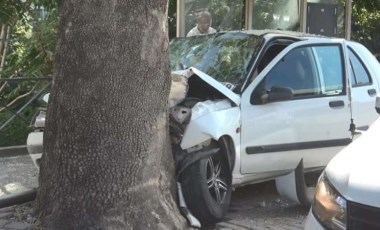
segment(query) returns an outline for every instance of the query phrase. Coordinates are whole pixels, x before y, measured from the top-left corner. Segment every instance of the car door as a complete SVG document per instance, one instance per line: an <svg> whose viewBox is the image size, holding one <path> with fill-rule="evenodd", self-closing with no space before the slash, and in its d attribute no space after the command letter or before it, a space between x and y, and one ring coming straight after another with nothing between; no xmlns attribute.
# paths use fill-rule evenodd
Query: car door
<svg viewBox="0 0 380 230"><path fill-rule="evenodd" d="M285 49L255 78L242 95L241 109L242 113L241 146L241 174L255 173L257 179L264 179L283 174L295 168L302 158L305 168L325 166L332 156L351 141L349 129L351 116L350 114L345 66L347 62L344 54L345 47L343 41L334 43L312 43L305 41L292 44ZM288 97L289 88L293 93L293 98Z"/></svg>
<svg viewBox="0 0 380 230"><path fill-rule="evenodd" d="M378 88L377 79L371 76L369 68L365 65L365 61L360 57L360 53L349 47L348 50L350 65L349 69L350 73L350 82L352 86L352 112L353 120L356 126L356 129L364 131L375 121L378 115L374 109L376 96L379 92ZM380 69L376 70L380 72Z"/></svg>

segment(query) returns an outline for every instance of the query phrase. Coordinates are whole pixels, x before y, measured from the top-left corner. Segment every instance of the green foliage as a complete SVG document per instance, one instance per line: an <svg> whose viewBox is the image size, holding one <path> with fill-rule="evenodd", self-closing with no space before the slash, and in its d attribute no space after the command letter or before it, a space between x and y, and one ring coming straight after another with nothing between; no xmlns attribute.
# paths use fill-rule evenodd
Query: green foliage
<svg viewBox="0 0 380 230"><path fill-rule="evenodd" d="M49 11L53 9L57 9L58 1L56 0L6 0L0 3L0 23L4 24L13 25L20 21L24 21L24 22L28 20L28 15L32 10L38 9L42 7Z"/></svg>
<svg viewBox="0 0 380 230"><path fill-rule="evenodd" d="M369 49L378 57L380 57L380 33L379 35L380 27L380 1L376 0L365 0L367 1L361 0L363 1L354 1L353 4L352 30L352 39L357 41L365 45Z"/></svg>
<svg viewBox="0 0 380 230"><path fill-rule="evenodd" d="M23 77L32 78L50 76L53 72L53 55L56 41L58 17L57 6L57 1L49 0L10 0L0 4L0 22L11 27L10 39L8 42L8 48L6 53L4 70L0 74L1 78ZM36 81L31 81L5 82L0 82L0 126L12 114L8 109L4 109L4 105L11 105L10 109L14 112L20 109L46 82ZM25 144L27 133L31 131L25 121L32 119L28 111L37 109L31 105L24 114L24 120L18 117L13 120L6 128L0 131L0 146L19 144Z"/></svg>
<svg viewBox="0 0 380 230"><path fill-rule="evenodd" d="M10 76L14 74L19 75L32 77L41 76L46 76L52 74L53 66L53 55L56 39L57 15L57 11L54 9L46 14L45 18L41 18L36 15L34 17L30 17L30 15L26 21L21 20L16 23L13 30L12 38L10 42L10 51L7 55L6 67L1 77Z"/></svg>
<svg viewBox="0 0 380 230"><path fill-rule="evenodd" d="M357 0L353 1L353 7L357 9L365 9L369 12L375 12L380 10L380 1L376 0Z"/></svg>
<svg viewBox="0 0 380 230"><path fill-rule="evenodd" d="M23 118L16 117L10 124L0 131L0 146L7 146L22 145L26 144L28 133L32 132L32 128L27 121L30 121L36 111L36 107L30 107L20 115ZM6 120L14 114L10 112L10 111L6 110L0 113L0 120L3 124ZM21 103L25 103L25 99L19 102Z"/></svg>
<svg viewBox="0 0 380 230"><path fill-rule="evenodd" d="M19 20L24 20L25 14L28 10L28 5L27 3L20 0L6 0L6 1L0 4L0 22L3 24L10 24L10 25L14 24Z"/></svg>
<svg viewBox="0 0 380 230"><path fill-rule="evenodd" d="M177 4L177 0L169 0L168 11L168 21L169 39L175 38L176 36L176 18Z"/></svg>
<svg viewBox="0 0 380 230"><path fill-rule="evenodd" d="M225 31L232 30L240 30L244 28L244 22L245 18L243 14L245 5L245 1L237 0L232 1L230 0L220 0L216 1L210 1L209 11L213 16L213 24L217 25L217 29Z"/></svg>

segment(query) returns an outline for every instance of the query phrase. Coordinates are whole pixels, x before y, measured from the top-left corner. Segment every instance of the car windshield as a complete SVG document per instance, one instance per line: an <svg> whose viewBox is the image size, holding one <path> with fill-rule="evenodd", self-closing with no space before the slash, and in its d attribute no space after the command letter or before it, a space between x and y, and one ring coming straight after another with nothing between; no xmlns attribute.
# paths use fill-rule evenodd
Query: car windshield
<svg viewBox="0 0 380 230"><path fill-rule="evenodd" d="M222 83L229 83L235 85L235 91L242 86L247 75L251 62L255 56L263 38L256 35L241 33L218 33L213 35L196 36L184 38L177 38L171 41L169 46L170 54L170 65L172 71L184 69L191 67L195 67L205 73Z"/></svg>

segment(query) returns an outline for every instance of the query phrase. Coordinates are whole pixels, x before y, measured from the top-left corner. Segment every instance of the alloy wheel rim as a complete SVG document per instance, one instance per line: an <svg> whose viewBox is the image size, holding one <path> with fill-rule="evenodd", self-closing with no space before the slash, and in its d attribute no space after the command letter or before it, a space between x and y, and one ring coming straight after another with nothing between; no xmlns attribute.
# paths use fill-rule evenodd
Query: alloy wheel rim
<svg viewBox="0 0 380 230"><path fill-rule="evenodd" d="M206 169L207 175L207 183L208 189L210 193L216 202L217 204L221 204L224 202L227 192L227 183L225 182L225 178L223 178L222 167L222 162L220 158L214 157L209 157L207 161Z"/></svg>

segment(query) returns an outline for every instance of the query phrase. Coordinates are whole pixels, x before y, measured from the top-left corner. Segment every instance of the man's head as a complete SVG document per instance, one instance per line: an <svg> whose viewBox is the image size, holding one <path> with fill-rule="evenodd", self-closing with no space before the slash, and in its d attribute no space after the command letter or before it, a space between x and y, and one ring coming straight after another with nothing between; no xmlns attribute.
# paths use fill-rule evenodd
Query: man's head
<svg viewBox="0 0 380 230"><path fill-rule="evenodd" d="M197 26L198 30L202 33L207 33L208 30L212 23L212 18L210 13L206 11L202 12L200 12L197 17Z"/></svg>

